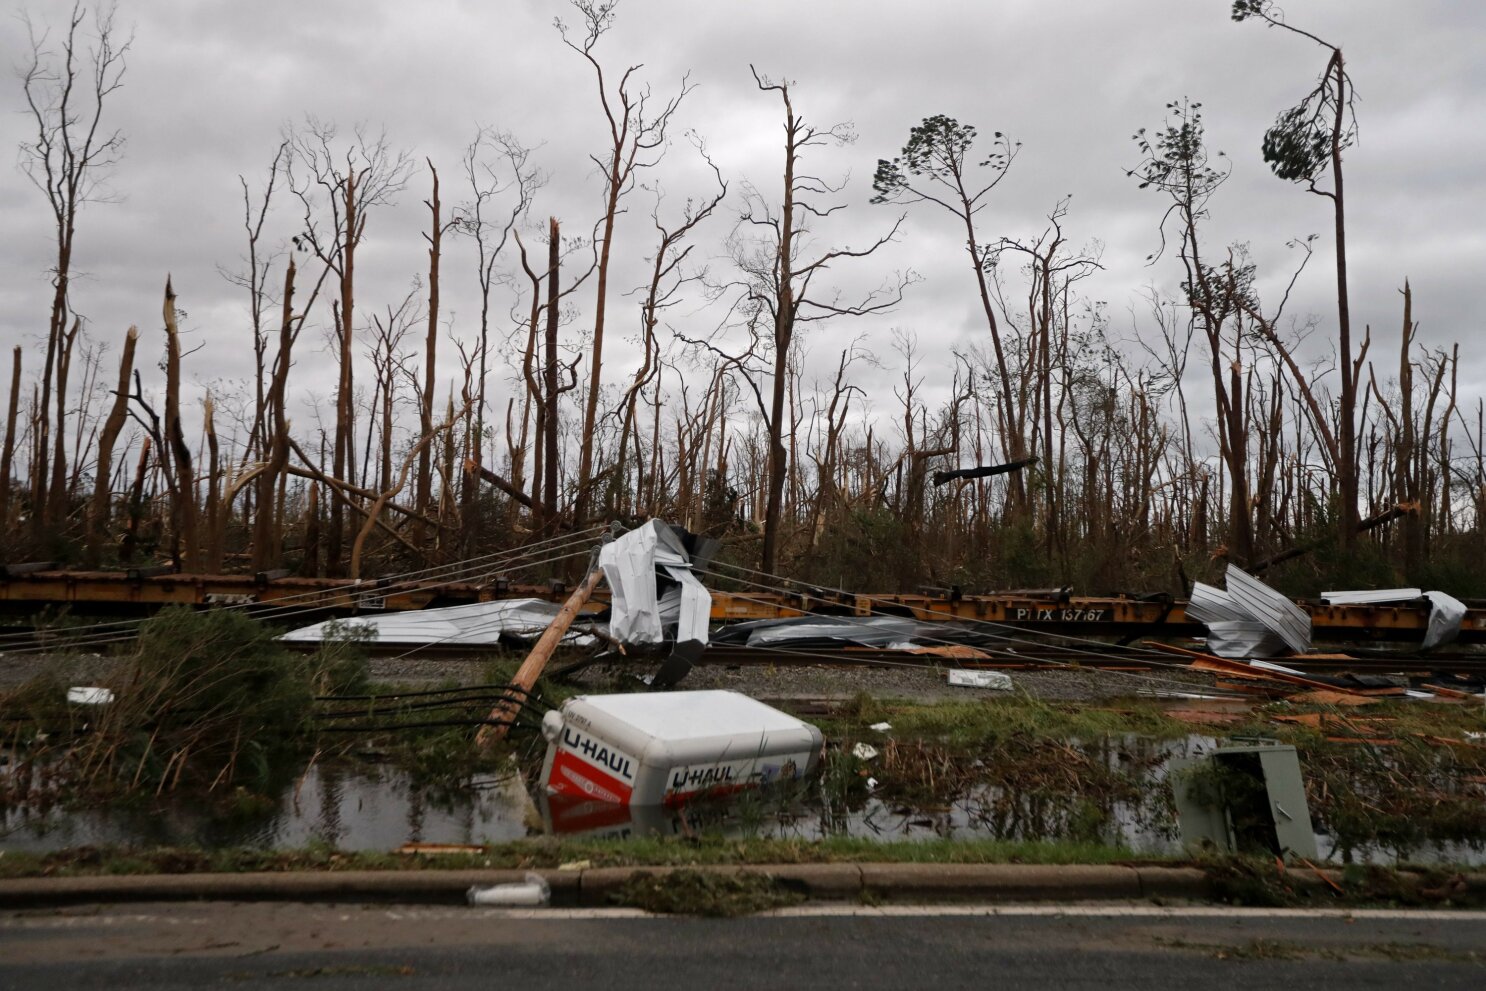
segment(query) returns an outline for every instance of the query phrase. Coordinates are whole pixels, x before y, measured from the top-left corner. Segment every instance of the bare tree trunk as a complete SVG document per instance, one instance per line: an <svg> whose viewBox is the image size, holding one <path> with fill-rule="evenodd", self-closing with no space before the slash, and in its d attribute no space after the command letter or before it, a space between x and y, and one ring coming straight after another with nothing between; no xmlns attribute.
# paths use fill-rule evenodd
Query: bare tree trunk
<svg viewBox="0 0 1486 991"><path fill-rule="evenodd" d="M258 481L258 511L254 519L252 559L254 570L266 570L281 559L283 517L277 506L276 489L288 460L288 423L285 408L286 386L294 337L293 301L296 267L291 256L285 273L278 347L266 400L269 419L266 467Z"/></svg>
<svg viewBox="0 0 1486 991"><path fill-rule="evenodd" d="M307 490L303 555L301 566L301 574L311 578L319 574L321 534L321 523L319 503L319 484L310 484Z"/></svg>
<svg viewBox="0 0 1486 991"><path fill-rule="evenodd" d="M52 475L48 493L47 515L52 526L58 528L65 527L68 515L67 497L66 416L67 390L72 357L81 326L80 318L74 317L70 329L62 335L59 345L55 372L56 378L56 418L54 423Z"/></svg>
<svg viewBox="0 0 1486 991"><path fill-rule="evenodd" d="M186 442L180 415L180 348L175 294L168 276L163 310L167 342L166 366L165 437L174 459L176 484L174 514L179 563L184 571L194 573L199 566L194 475L190 450Z"/></svg>
<svg viewBox="0 0 1486 991"><path fill-rule="evenodd" d="M100 557L102 534L110 522L112 452L118 436L126 422L129 390L138 335L137 327L131 326L127 332L119 368L119 376L112 407L99 437L94 489L86 524L85 545L85 561L89 567L96 567Z"/></svg>
<svg viewBox="0 0 1486 991"><path fill-rule="evenodd" d="M20 346L13 348L13 363L3 448L0 452L0 526L8 530L12 489L12 480L19 393L21 388L22 350Z"/></svg>
<svg viewBox="0 0 1486 991"><path fill-rule="evenodd" d="M147 435L143 438L133 481L128 499L128 521L125 533L120 546L120 560L126 563L131 560L138 543L138 534L143 512L143 495L147 469L149 464L152 447L151 438Z"/></svg>
<svg viewBox="0 0 1486 991"><path fill-rule="evenodd" d="M787 453L782 436L785 394L796 312L794 276L795 170L797 155L797 141L802 125L793 111L787 86L780 86L786 110L785 168L783 178L783 198L779 221L779 235L775 265L776 276L773 331L774 363L768 427L769 469L760 568L764 573L774 573L777 563L783 492L787 469Z"/></svg>
<svg viewBox="0 0 1486 991"><path fill-rule="evenodd" d="M426 204L430 210L432 221L430 231L425 237L429 244L428 294L428 315L424 363L424 385L420 410L420 436L428 436L433 428L433 405L435 392L440 285L439 280L442 236L444 231L441 210L439 179L437 171L429 159L429 168L432 175L432 198ZM423 445L419 452L414 508L421 514L426 514L431 496L431 450L429 445ZM421 545L427 536L420 533L415 542Z"/></svg>
<svg viewBox="0 0 1486 991"><path fill-rule="evenodd" d="M1358 537L1358 471L1356 449L1357 366L1354 362L1351 338L1346 246L1344 185L1342 163L1344 112L1347 105L1347 82L1341 50L1336 48L1327 71L1335 73L1337 102L1331 135L1330 152L1333 177L1333 193L1340 371L1341 375L1339 444L1342 463L1339 468L1342 509L1341 544L1349 549Z"/></svg>
<svg viewBox="0 0 1486 991"><path fill-rule="evenodd" d="M348 172L343 189L345 218L341 256L339 314L339 375L337 392L333 463L334 477L345 479L354 477L354 439L352 435L352 405L354 393L353 367L354 359L354 271L361 219L358 213L359 202L356 193L358 174L353 170ZM342 572L341 551L345 522L343 506L341 500L331 500L325 544L325 568L328 575L336 576Z"/></svg>
<svg viewBox="0 0 1486 991"><path fill-rule="evenodd" d="M65 414L65 373L57 374L78 330L75 318L70 336L66 330L70 313L69 287L78 214L101 179L117 161L124 142L123 134L101 127L106 101L122 84L130 39L121 43L114 30L112 7L94 11L92 37L85 50L80 31L88 11L80 1L74 3L62 31L39 33L23 14L29 38L29 56L20 69L32 137L20 144L22 170L45 193L52 215L56 252L52 278L53 293L40 398L33 434L40 457L33 460L31 475L33 536L41 537L48 525L61 525L66 511ZM54 375L57 379L58 423L50 423ZM47 449L53 448L53 491L47 491Z"/></svg>
<svg viewBox="0 0 1486 991"><path fill-rule="evenodd" d="M553 517L544 521L543 535L547 537L555 536L558 528L557 519L561 512L558 500L558 404L559 392L557 343L558 339L559 304L560 228L556 218L549 218L549 266L547 274L547 292L544 364L544 416L543 501Z"/></svg>
<svg viewBox="0 0 1486 991"><path fill-rule="evenodd" d="M205 497L206 519L206 538L204 552L204 563L207 573L220 574L225 554L224 542L226 521L223 514L231 507L223 507L221 499L223 488L221 473L220 449L214 421L215 403L209 392L205 398L203 412L204 419L203 424L208 447L208 476Z"/></svg>

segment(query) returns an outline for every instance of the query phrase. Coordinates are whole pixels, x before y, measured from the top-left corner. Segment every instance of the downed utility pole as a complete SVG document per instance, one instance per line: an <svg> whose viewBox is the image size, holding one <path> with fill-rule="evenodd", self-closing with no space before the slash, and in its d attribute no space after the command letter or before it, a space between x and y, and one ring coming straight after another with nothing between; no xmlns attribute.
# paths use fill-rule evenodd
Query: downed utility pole
<svg viewBox="0 0 1486 991"><path fill-rule="evenodd" d="M595 565L591 569L585 579L573 592L557 615L539 639L512 679L512 687L504 698L492 709L489 718L493 723L482 726L476 737L477 746L484 748L492 742L505 738L512 722L524 703L527 696L543 672L556 648L604 575L603 569Z"/></svg>
<svg viewBox="0 0 1486 991"><path fill-rule="evenodd" d="M932 482L937 487L950 481L962 479L970 480L1013 472L1037 463L1038 458L1034 456L1003 464L960 469L949 471L937 471L933 473Z"/></svg>

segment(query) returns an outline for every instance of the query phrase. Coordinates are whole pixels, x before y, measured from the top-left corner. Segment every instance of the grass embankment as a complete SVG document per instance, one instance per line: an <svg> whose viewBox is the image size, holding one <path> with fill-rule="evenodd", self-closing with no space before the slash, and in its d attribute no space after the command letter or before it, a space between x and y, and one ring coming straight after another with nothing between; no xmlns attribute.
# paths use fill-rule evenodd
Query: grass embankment
<svg viewBox="0 0 1486 991"><path fill-rule="evenodd" d="M635 837L622 839L542 838L491 845L475 852L406 855L394 852L339 851L326 847L272 851L239 848L210 850L187 848L128 849L90 847L43 853L0 851L0 878L281 871L552 869L576 865L591 867L686 867L732 865L838 863L955 863L1106 864L1131 862L1130 851L1096 844L978 840L932 840L916 842L884 842L844 837L815 840Z"/></svg>

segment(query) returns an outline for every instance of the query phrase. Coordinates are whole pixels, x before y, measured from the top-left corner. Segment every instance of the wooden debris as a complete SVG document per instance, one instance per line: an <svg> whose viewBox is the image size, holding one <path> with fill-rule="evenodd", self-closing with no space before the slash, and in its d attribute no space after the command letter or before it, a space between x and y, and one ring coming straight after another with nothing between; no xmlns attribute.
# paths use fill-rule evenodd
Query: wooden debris
<svg viewBox="0 0 1486 991"><path fill-rule="evenodd" d="M1379 699L1371 696L1332 689L1318 689L1290 696L1290 701L1297 703L1338 706L1362 706L1376 704Z"/></svg>
<svg viewBox="0 0 1486 991"><path fill-rule="evenodd" d="M953 659L976 660L991 660L992 655L981 649L966 645L954 645L931 645L914 647L901 651L908 654L939 657Z"/></svg>
<svg viewBox="0 0 1486 991"><path fill-rule="evenodd" d="M488 852L488 847L481 845L469 844L414 842L404 843L396 852L403 855L421 855L425 856L482 854Z"/></svg>
<svg viewBox="0 0 1486 991"><path fill-rule="evenodd" d="M1170 653L1178 654L1192 658L1191 667L1198 670L1205 670L1245 679L1301 685L1313 689L1329 691L1342 691L1331 684L1287 672L1264 668L1256 668L1243 661L1232 660L1155 641L1144 641L1147 646Z"/></svg>

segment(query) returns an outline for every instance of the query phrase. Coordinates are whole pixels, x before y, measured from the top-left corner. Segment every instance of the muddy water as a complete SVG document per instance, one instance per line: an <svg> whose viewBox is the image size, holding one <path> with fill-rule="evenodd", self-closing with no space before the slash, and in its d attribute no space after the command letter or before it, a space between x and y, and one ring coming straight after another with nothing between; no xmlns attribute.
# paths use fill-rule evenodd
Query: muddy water
<svg viewBox="0 0 1486 991"><path fill-rule="evenodd" d="M407 842L489 843L520 839L542 829L519 774L481 778L456 791L420 787L407 773L382 766L314 766L270 800L243 802L228 808L193 795L101 809L65 810L54 808L41 814L21 809L0 809L0 849L41 851L91 845L288 849L323 844L346 850L392 850Z"/></svg>
<svg viewBox="0 0 1486 991"><path fill-rule="evenodd" d="M1115 746L1070 744L1098 757L1111 771L1138 775L1140 786L1129 800L1100 799L1097 792L1080 794L1057 789L1015 789L975 783L943 802L906 804L891 797L891 782L876 782L866 790L834 795L822 780L806 782L792 790L742 794L723 801L696 802L681 811L616 807L602 803L565 803L530 793L519 773L479 777L456 789L431 789L400 769L364 764L317 765L306 770L270 799L223 803L185 795L101 810L0 808L0 849L40 851L92 846L288 849L320 844L344 850L389 851L407 843L487 844L547 834L602 837L726 835L812 840L836 835L883 841L945 839L1060 840L1100 841L1142 855L1177 854L1182 850L1166 777L1166 758L1206 753L1216 745L1212 737L1196 736L1163 744L1127 739ZM1486 864L1486 846L1425 845L1405 851L1353 850L1354 859L1383 863L1399 860ZM1334 846L1329 836L1316 834L1322 857L1329 857Z"/></svg>

